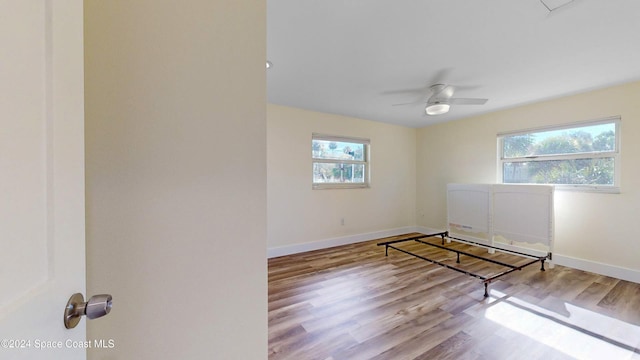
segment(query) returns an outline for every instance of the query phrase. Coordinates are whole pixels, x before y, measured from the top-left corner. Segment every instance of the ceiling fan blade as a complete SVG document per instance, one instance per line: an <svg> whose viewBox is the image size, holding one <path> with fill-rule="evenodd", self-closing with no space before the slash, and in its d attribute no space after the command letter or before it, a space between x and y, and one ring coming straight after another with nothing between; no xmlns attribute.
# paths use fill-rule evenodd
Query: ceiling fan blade
<svg viewBox="0 0 640 360"><path fill-rule="evenodd" d="M390 90L384 91L379 94L384 95L402 95L406 94L413 95L423 95L427 93L428 93L429 89L428 87L421 87L419 88L404 89L394 90Z"/></svg>
<svg viewBox="0 0 640 360"><path fill-rule="evenodd" d="M410 102L406 103L402 103L392 104L392 106L402 106L411 105L426 104L427 102L428 101L420 100L422 101Z"/></svg>
<svg viewBox="0 0 640 360"><path fill-rule="evenodd" d="M473 98L452 98L447 101L451 104L458 105L481 105L485 104L488 100L489 99Z"/></svg>

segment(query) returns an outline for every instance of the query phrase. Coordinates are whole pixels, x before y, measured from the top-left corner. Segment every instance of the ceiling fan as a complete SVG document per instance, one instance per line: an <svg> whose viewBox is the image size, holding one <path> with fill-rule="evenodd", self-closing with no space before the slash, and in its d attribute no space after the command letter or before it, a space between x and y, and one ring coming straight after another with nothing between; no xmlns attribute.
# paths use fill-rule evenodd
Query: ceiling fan
<svg viewBox="0 0 640 360"><path fill-rule="evenodd" d="M439 115L447 113L449 110L451 105L484 105L489 99L475 98L454 98L453 95L455 91L455 87L451 85L439 84L435 84L428 87L431 94L426 101L413 102L409 103L395 104L393 106L397 106L419 104L426 104L425 111L427 115Z"/></svg>

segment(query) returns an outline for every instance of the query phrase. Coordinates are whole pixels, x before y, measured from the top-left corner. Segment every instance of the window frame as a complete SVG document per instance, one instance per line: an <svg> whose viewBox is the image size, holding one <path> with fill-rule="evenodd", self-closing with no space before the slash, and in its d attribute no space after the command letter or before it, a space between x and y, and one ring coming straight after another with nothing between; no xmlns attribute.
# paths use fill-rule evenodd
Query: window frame
<svg viewBox="0 0 640 360"><path fill-rule="evenodd" d="M620 193L621 165L621 125L622 121L620 116L611 116L603 119L584 121L552 126L548 126L508 132L502 132L497 134L497 175L498 183L504 183L504 167L505 163L524 162L536 162L560 160L570 160L612 158L614 163L613 185L564 184L548 184L553 186L558 190L613 193ZM506 137L531 134L550 131L574 129L587 126L600 125L602 124L614 124L615 128L615 148L611 151L584 152L560 154L527 156L514 157L504 158L504 140Z"/></svg>
<svg viewBox="0 0 640 360"><path fill-rule="evenodd" d="M311 159L311 167L312 189L351 189L370 188L370 140L365 138L331 135L316 133L312 133L311 146L312 144ZM314 165L317 163L322 163L352 165L350 164L364 165L364 169L363 173L364 181L361 183L319 183L315 182L314 171ZM313 140L341 142L360 144L363 144L363 160L330 159L318 158L314 156L313 149Z"/></svg>

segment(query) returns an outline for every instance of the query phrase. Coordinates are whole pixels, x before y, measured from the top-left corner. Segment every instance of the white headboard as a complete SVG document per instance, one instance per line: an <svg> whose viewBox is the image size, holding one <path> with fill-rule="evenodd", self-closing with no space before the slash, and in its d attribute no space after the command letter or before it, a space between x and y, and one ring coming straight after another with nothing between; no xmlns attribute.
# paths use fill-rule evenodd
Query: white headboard
<svg viewBox="0 0 640 360"><path fill-rule="evenodd" d="M521 185L499 184L493 186L493 232L495 236L502 236L508 240L534 244L538 243L551 246L554 234L554 188L550 185Z"/></svg>
<svg viewBox="0 0 640 360"><path fill-rule="evenodd" d="M463 233L485 233L492 243L494 236L500 236L511 242L515 242L545 245L551 252L554 235L554 187L549 185L491 184L447 184L447 229L450 234Z"/></svg>
<svg viewBox="0 0 640 360"><path fill-rule="evenodd" d="M491 223L490 213L491 207L491 185L487 184L447 184L447 228L450 233L461 231L473 233L484 233L489 234Z"/></svg>

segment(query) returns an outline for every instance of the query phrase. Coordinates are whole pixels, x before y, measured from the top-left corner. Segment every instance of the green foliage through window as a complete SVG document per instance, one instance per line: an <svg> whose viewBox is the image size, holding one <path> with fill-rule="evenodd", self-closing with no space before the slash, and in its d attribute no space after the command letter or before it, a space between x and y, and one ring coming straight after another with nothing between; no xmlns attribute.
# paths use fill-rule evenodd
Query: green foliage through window
<svg viewBox="0 0 640 360"><path fill-rule="evenodd" d="M507 183L531 183L569 185L610 186L616 186L616 165L619 152L618 145L618 119L567 128L552 129L511 135L500 136L501 154L500 159L502 171L502 182Z"/></svg>

